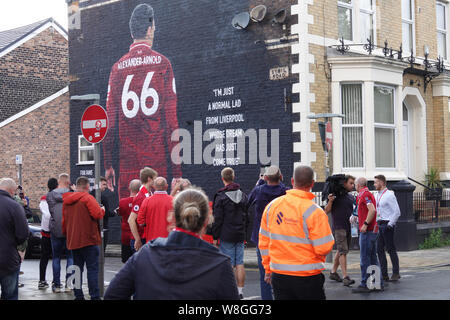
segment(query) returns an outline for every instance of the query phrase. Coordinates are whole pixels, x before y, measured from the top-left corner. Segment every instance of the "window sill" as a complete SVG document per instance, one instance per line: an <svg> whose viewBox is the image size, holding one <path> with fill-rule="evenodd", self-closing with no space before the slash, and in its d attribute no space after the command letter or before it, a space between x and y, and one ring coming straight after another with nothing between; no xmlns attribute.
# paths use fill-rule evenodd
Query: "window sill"
<svg viewBox="0 0 450 320"><path fill-rule="evenodd" d="M95 161L91 161L93 162L81 162L75 164L78 166L87 165L91 165L95 164Z"/></svg>

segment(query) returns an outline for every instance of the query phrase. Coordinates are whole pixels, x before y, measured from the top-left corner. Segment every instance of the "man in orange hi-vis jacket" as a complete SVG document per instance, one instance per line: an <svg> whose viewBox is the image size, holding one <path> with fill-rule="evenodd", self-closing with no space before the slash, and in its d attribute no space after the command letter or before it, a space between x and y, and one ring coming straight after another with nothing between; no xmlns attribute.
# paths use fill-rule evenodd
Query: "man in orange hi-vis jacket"
<svg viewBox="0 0 450 320"><path fill-rule="evenodd" d="M259 248L262 258L262 262L266 273L265 278L266 282L271 283L274 291L275 300L296 299L302 299L325 300L324 284L325 278L321 271L325 269L326 255L331 251L334 244L334 240L327 216L323 210L313 202L314 196L310 191L314 184L314 172L310 166L297 166L294 171L292 182L294 189L287 191L285 195L275 199L266 206L262 217L259 238Z"/></svg>

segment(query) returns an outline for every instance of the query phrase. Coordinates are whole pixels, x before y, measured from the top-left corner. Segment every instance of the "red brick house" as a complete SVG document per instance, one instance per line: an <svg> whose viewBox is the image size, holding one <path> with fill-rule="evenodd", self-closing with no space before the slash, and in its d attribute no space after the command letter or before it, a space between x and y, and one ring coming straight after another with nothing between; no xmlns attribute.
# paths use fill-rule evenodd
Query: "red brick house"
<svg viewBox="0 0 450 320"><path fill-rule="evenodd" d="M26 194L30 199L30 205L33 209L38 207L40 197L47 192L46 184L49 177L56 177L63 172L70 173L69 152L69 142L68 43L67 31L51 18L21 27L0 32L0 177L10 177L18 181L18 165L16 165L16 155L23 155L22 183Z"/></svg>

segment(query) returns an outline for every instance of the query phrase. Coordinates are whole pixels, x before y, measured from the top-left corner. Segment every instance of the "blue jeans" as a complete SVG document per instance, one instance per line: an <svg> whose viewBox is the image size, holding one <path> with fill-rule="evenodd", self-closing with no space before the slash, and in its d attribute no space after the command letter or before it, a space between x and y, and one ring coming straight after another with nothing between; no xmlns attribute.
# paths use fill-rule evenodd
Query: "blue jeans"
<svg viewBox="0 0 450 320"><path fill-rule="evenodd" d="M19 270L16 271L8 275L4 276L0 278L1 293L0 300L18 300L18 286Z"/></svg>
<svg viewBox="0 0 450 320"><path fill-rule="evenodd" d="M66 248L66 238L58 238L51 235L52 257L53 281L56 286L61 284L60 276L61 270L61 257L65 251L67 253L66 272L66 280L71 275L67 273L67 268L73 264L73 259L72 252Z"/></svg>
<svg viewBox="0 0 450 320"><path fill-rule="evenodd" d="M380 266L378 261L377 254L377 246L376 246L378 234L368 231L365 233L360 233L359 237L360 253L361 278L361 282L360 286L367 287L366 283L369 276L367 273L367 268L371 265L375 265ZM380 271L381 284L383 287L383 282Z"/></svg>
<svg viewBox="0 0 450 320"><path fill-rule="evenodd" d="M86 264L89 293L91 300L99 300L100 298L98 278L99 270L99 261L100 247L93 245L73 250L74 264L80 268L80 272L81 280L83 275L84 264ZM81 287L80 289L74 289L75 297L78 300L84 300L84 295Z"/></svg>
<svg viewBox="0 0 450 320"><path fill-rule="evenodd" d="M257 247L256 249L260 276L260 280L261 296L262 300L273 300L272 289L271 285L265 282L264 280L265 274L265 270L262 264L262 260L259 249Z"/></svg>

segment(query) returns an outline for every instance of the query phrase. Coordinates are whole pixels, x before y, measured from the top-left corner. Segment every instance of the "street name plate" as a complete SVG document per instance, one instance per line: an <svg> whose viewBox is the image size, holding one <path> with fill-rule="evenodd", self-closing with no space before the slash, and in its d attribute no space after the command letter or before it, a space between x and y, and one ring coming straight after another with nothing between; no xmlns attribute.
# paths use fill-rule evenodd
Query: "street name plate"
<svg viewBox="0 0 450 320"><path fill-rule="evenodd" d="M270 80L281 80L285 79L289 77L289 67L287 66L283 67L279 67L270 69Z"/></svg>

